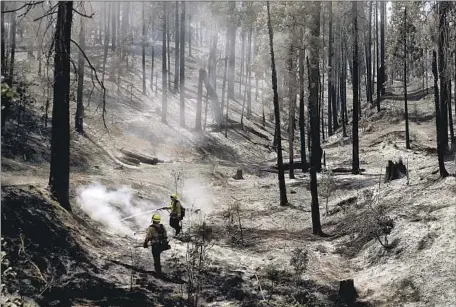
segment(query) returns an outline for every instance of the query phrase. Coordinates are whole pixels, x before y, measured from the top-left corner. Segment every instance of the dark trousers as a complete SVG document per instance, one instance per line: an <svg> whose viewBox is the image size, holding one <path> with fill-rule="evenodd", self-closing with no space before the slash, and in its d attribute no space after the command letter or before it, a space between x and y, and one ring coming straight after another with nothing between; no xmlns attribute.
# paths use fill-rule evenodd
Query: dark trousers
<svg viewBox="0 0 456 307"><path fill-rule="evenodd" d="M175 228L175 233L177 236L180 232L182 227L180 225L180 219L175 215L171 215L170 218L170 222L169 220L170 225L174 230Z"/></svg>
<svg viewBox="0 0 456 307"><path fill-rule="evenodd" d="M162 251L161 250L158 245L154 245L156 246L152 246L152 253L154 262L154 266L156 274L161 274L161 261L160 256Z"/></svg>

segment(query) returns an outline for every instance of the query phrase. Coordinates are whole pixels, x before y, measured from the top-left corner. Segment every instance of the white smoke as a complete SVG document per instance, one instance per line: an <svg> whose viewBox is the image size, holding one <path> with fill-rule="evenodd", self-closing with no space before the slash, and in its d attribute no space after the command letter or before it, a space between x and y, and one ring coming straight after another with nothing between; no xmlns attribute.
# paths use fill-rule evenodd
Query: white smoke
<svg viewBox="0 0 456 307"><path fill-rule="evenodd" d="M105 186L96 183L88 186L80 187L77 192L77 202L82 210L94 220L101 223L109 230L115 233L123 235L131 236L139 230L145 229L149 225L152 213L151 211L164 206L150 201L135 199L134 194L134 190L127 186L123 186L116 190L107 190ZM129 220L122 219L132 216Z"/></svg>
<svg viewBox="0 0 456 307"><path fill-rule="evenodd" d="M201 210L205 215L213 211L214 206L214 198L209 188L201 182L194 179L186 181L180 196L184 207L190 210Z"/></svg>
<svg viewBox="0 0 456 307"><path fill-rule="evenodd" d="M166 226L169 216L168 211L159 209L170 204L169 194L156 195L164 201L156 202L150 200L146 200L135 197L137 191L127 186L122 186L117 189L108 189L103 185L98 183L94 183L89 185L78 188L76 201L79 206L90 218L106 227L106 230L114 233L133 237L135 233L141 234L147 228L150 223L152 215L156 212L161 216L162 221ZM182 205L186 208L186 225L190 225L192 220L199 216L206 215L214 210L214 198L208 185L204 185L200 178L189 178L185 180L183 188L179 192Z"/></svg>

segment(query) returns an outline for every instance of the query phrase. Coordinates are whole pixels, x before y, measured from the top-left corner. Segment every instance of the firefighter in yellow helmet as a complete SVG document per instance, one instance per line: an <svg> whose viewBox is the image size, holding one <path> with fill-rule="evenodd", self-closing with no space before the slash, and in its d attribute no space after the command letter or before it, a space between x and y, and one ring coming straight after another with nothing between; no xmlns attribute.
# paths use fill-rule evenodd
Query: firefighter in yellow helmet
<svg viewBox="0 0 456 307"><path fill-rule="evenodd" d="M175 229L175 236L178 236L181 231L182 227L180 223L182 221L183 217L183 208L179 200L178 199L178 195L176 194L172 194L171 196L170 194L171 202L169 207L165 207L165 209L170 210L170 218L169 223L172 228Z"/></svg>
<svg viewBox="0 0 456 307"><path fill-rule="evenodd" d="M166 230L163 224L160 223L162 218L157 214L152 215L152 224L148 227L144 244L144 248L148 248L148 242L151 242L151 249L153 257L154 262L155 272L157 275L161 275L161 263L160 256L163 251L169 249L170 247L168 243Z"/></svg>

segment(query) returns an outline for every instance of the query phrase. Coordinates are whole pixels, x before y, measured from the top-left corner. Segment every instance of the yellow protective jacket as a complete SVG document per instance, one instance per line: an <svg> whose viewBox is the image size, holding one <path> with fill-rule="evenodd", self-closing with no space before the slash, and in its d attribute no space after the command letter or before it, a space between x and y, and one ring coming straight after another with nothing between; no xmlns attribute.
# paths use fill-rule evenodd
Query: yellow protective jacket
<svg viewBox="0 0 456 307"><path fill-rule="evenodd" d="M145 245L149 242L151 242L152 246L156 244L167 240L167 233L165 227L161 224L152 224L148 227L144 244Z"/></svg>
<svg viewBox="0 0 456 307"><path fill-rule="evenodd" d="M172 200L169 208L170 210L170 215L172 216L176 216L180 219L182 215L181 204L179 200Z"/></svg>

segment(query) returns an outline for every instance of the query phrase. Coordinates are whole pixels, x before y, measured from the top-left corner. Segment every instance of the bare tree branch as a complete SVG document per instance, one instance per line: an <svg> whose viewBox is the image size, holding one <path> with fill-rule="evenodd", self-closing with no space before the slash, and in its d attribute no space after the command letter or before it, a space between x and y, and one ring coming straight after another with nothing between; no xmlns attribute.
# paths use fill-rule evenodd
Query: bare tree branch
<svg viewBox="0 0 456 307"><path fill-rule="evenodd" d="M102 117L104 126L108 131L105 120L106 106L106 89L103 83L99 80L96 69L94 67L83 50L82 49L77 42L72 39L71 38L71 42L75 44L81 53L84 57L92 71L95 73L95 77L98 83L101 87L103 90L103 108Z"/></svg>
<svg viewBox="0 0 456 307"><path fill-rule="evenodd" d="M38 1L34 2L26 3L25 4L18 8L10 10L2 11L1 12L2 14L6 13L10 13L19 11L26 7L32 7L39 4L44 3L44 1Z"/></svg>
<svg viewBox="0 0 456 307"><path fill-rule="evenodd" d="M34 20L35 22L41 19L54 14L58 12L52 10L57 7L58 4L55 5L51 8L49 12L42 16L35 19Z"/></svg>
<svg viewBox="0 0 456 307"><path fill-rule="evenodd" d="M96 14L94 13L90 14L92 15L87 15L80 12L73 8L73 11L77 14L83 17L90 18L91 18Z"/></svg>

